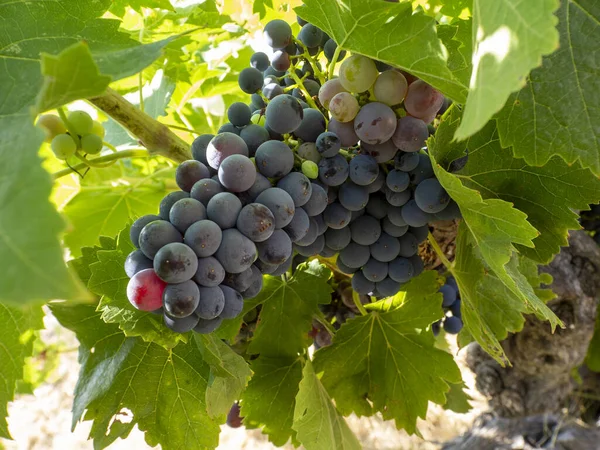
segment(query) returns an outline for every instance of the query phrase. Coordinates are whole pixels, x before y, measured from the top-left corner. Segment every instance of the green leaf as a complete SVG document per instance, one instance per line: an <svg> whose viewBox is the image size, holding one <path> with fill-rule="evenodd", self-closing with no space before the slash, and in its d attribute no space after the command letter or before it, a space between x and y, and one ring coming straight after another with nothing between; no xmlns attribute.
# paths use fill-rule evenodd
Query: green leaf
<svg viewBox="0 0 600 450"><path fill-rule="evenodd" d="M548 287L543 287L543 285L550 286L553 281L553 277L549 273L540 272L537 262L534 261L526 256L520 255L518 260L519 270L526 278L529 283L534 289L537 296L546 303L556 298L556 294Z"/></svg>
<svg viewBox="0 0 600 450"><path fill-rule="evenodd" d="M189 334L179 334L168 329L163 323L162 316L138 310L132 306L128 299L126 290L129 279L124 270L124 264L127 254L135 249L129 239L129 227L127 227L118 235L118 245L116 249L107 249L96 247L94 251L97 261L90 264L91 276L88 283L89 290L102 297L98 306L98 310L102 315L104 322L117 324L126 336L133 337L140 336L144 341L152 342L167 348L174 348L180 341L187 342Z"/></svg>
<svg viewBox="0 0 600 450"><path fill-rule="evenodd" d="M37 152L43 140L42 133L34 127L32 111L43 82L40 66L40 54L45 52L55 54L66 48L83 40L87 42L101 72L115 79L130 75L151 63L160 54L160 50L167 42L141 45L119 30L119 22L111 19L100 19L110 4L109 0L89 1L83 9L79 0L64 0L60 2L32 2L18 0L0 3L0 77L3 81L3 92L0 96L0 198L0 260L11 262L0 277L0 300L21 304L32 301L41 301L59 298L72 300L89 299L89 295L65 267L59 237L64 228L63 222L48 200L51 190L51 180L47 173L42 170Z"/></svg>
<svg viewBox="0 0 600 450"><path fill-rule="evenodd" d="M439 37L448 51L448 67L455 77L465 86L469 84L472 71L471 54L472 56L472 40L471 38L472 20L458 20L449 25L438 25L437 32Z"/></svg>
<svg viewBox="0 0 600 450"><path fill-rule="evenodd" d="M445 394L449 389L448 383L461 383L460 372L451 355L434 347L434 337L426 327L443 316L436 272L427 271L406 285L406 293L397 295L392 301L380 301L371 305L369 314L347 321L337 332L331 346L317 350L314 359L315 371L323 374L321 381L344 416L352 413L363 414L369 410L368 401L374 410L382 413L384 419L394 419L398 428L403 428L410 433L417 433L416 424L417 418L425 418L429 401L444 405L446 401ZM400 307L390 310L402 298L404 302Z"/></svg>
<svg viewBox="0 0 600 450"><path fill-rule="evenodd" d="M253 8L252 10L253 14L259 14L259 19L263 20L266 14L266 7L273 8L273 1L271 0L254 0L253 4Z"/></svg>
<svg viewBox="0 0 600 450"><path fill-rule="evenodd" d="M534 248L522 243L516 246L521 253L539 263L546 264L560 251L560 247L568 245L567 237L569 229L579 229L578 214L573 210L587 210L589 204L600 202L600 180L587 169L583 169L578 162L570 166L558 157L553 157L542 167L530 167L524 160L514 158L509 149L502 149L493 121L468 141L469 157L468 163L460 173L460 178L464 186L479 190L484 199L498 198L512 203L514 207L525 213L530 224L541 233L533 240ZM440 127L441 135L436 133L435 142L440 144L434 147L433 153L437 160L439 151L444 153L443 159L444 163L459 155L455 145L447 139L459 119L459 111L453 110L449 115L445 116Z"/></svg>
<svg viewBox="0 0 600 450"><path fill-rule="evenodd" d="M299 384L302 378L302 360L297 357L272 358L262 355L251 362L251 368L254 374L242 396L241 409L241 415L244 419L244 425L249 428L263 427L263 432L269 436L269 440L277 446L283 446L291 437L293 442L296 441L295 432L292 428L294 415L295 399L299 390Z"/></svg>
<svg viewBox="0 0 600 450"><path fill-rule="evenodd" d="M144 341L140 338L127 338L115 324L105 324L91 306L74 306L52 305L52 311L62 325L74 331L80 342L79 360L81 367L73 407L73 427L82 418L93 422L90 433L95 448L105 448L119 438L125 439L135 425L145 432L146 442L151 446L161 445L163 449L197 449L216 448L218 441L219 423L208 416L204 395L209 385L210 367L203 359L199 348L191 343L168 350L158 345ZM126 410L132 411L128 418Z"/></svg>
<svg viewBox="0 0 600 450"><path fill-rule="evenodd" d="M358 440L348 426L345 420L336 409L330 397L315 373L311 361L306 361L303 371L295 406L293 427L296 431L298 439L307 450L336 449L343 450L358 449L362 448Z"/></svg>
<svg viewBox="0 0 600 450"><path fill-rule="evenodd" d="M521 330L525 321L523 314L530 312L526 305L519 295L515 295L485 264L482 260L472 235L467 226L463 222L459 227L456 243L456 257L452 271L458 284L461 295L461 313L466 328L459 335L461 347L472 339L465 339L465 334L476 340L480 346L501 364L506 363L506 357L500 341L508 336L508 332L517 332Z"/></svg>
<svg viewBox="0 0 600 450"><path fill-rule="evenodd" d="M35 100L19 98L8 74L2 72L4 64L0 64L0 79L4 80L3 88L13 93L13 97L5 97L0 103L0 258L5 263L0 275L0 300L15 305L22 305L32 302L41 302L53 299L88 300L90 296L83 286L67 269L63 259L63 251L58 241L65 224L48 199L51 192L51 181L49 175L40 166L41 161L36 153L42 141L41 132L34 127L27 106L17 104L22 100ZM2 15L0 6L0 25ZM26 83L28 79L20 79Z"/></svg>
<svg viewBox="0 0 600 450"><path fill-rule="evenodd" d="M350 0L343 2L336 0L304 0L304 5L294 9L298 15L322 29L342 47L355 53L365 55L403 69L424 80L457 102L465 103L468 87L455 77L447 66L447 52L436 34L436 23L434 19L425 15L420 11L413 13L411 3L390 4L379 0Z"/></svg>
<svg viewBox="0 0 600 450"><path fill-rule="evenodd" d="M105 91L111 81L111 77L100 74L90 52L88 45L82 41L67 48L56 56L45 53L41 54L41 69L44 76L44 82L38 97L36 108L39 112L46 111L61 106L77 99L100 95Z"/></svg>
<svg viewBox="0 0 600 450"><path fill-rule="evenodd" d="M558 8L558 0L529 0L525 2L518 0L505 0L494 2L475 0L473 7L473 17L472 38L474 42L473 65L469 94L465 107L463 120L455 135L457 139L463 140L480 130L505 104L511 93L521 89L530 70L541 64L543 55L547 55L558 48L558 34L555 28L557 21L553 13Z"/></svg>
<svg viewBox="0 0 600 450"><path fill-rule="evenodd" d="M457 413L464 414L470 411L472 407L469 402L471 398L465 391L466 386L463 382L463 384L450 384L450 390L447 394L447 402L444 406L444 409L453 411Z"/></svg>
<svg viewBox="0 0 600 450"><path fill-rule="evenodd" d="M113 0L109 11L119 17L123 17L129 7L141 14L143 8L163 9L170 11L175 11L169 0Z"/></svg>
<svg viewBox="0 0 600 450"><path fill-rule="evenodd" d="M73 254L78 256L82 247L97 244L99 236L116 236L126 223L146 214L156 214L161 200L168 192L164 185L151 182L153 177L148 177L135 184L120 184L116 186L109 184L100 187L82 188L78 194L70 201L64 209L64 213L71 223L73 229L65 235L65 242Z"/></svg>
<svg viewBox="0 0 600 450"><path fill-rule="evenodd" d="M600 313L597 313L595 324L594 333L591 341L588 347L587 354L585 359L585 363L589 369L595 372L600 372Z"/></svg>
<svg viewBox="0 0 600 450"><path fill-rule="evenodd" d="M214 418L226 415L234 402L239 399L252 374L248 364L243 357L237 354L227 345L211 334L207 335L200 335L194 334L194 339L200 350L204 360L212 368L206 395L206 402L208 415Z"/></svg>
<svg viewBox="0 0 600 450"><path fill-rule="evenodd" d="M176 86L175 82L160 69L154 76L150 83L143 88L144 100L144 112L154 118L166 115L166 110ZM132 103L139 104L139 91L132 102Z"/></svg>
<svg viewBox="0 0 600 450"><path fill-rule="evenodd" d="M442 6L440 12L444 15L450 17L458 17L466 10L468 11L468 15L471 15L471 11L473 10L473 0L441 0Z"/></svg>
<svg viewBox="0 0 600 450"><path fill-rule="evenodd" d="M505 107L498 115L498 128L503 147L513 146L514 155L525 159L529 165L542 166L557 154L569 164L579 160L584 168L590 168L596 175L600 175L600 133L597 128L600 121L597 69L597 44L600 40L600 10L593 1L585 0L581 1L563 0L557 14L559 19L560 49L544 59L542 67L532 71L528 85L509 99Z"/></svg>
<svg viewBox="0 0 600 450"><path fill-rule="evenodd" d="M318 304L326 304L331 301L330 294L332 290L327 282L332 272L316 259L298 267L293 277L287 282L275 277L265 276L263 289L259 295L248 304L253 307L259 304L263 305L256 331L249 347L250 353L259 353L265 356L293 356L304 350L307 346L307 335L310 330L313 316L320 314Z"/></svg>
<svg viewBox="0 0 600 450"><path fill-rule="evenodd" d="M453 175L436 163L437 154L440 153L442 160L448 156L447 151L443 150L445 143L443 137L449 134L447 129L446 132L429 140L430 155L436 176L444 188L459 206L465 223L482 258L493 273L512 293L526 303L528 310L549 321L554 327L560 323L559 319L537 296L525 277L517 271L514 265L509 264L518 244L522 248L533 248L532 240L540 234L526 219L526 214L514 207L512 203L496 198L484 199L479 191L468 187L462 175ZM469 140L470 152L468 166L472 164L477 167L471 160L478 150L489 143L489 135L485 129L479 136L481 140L477 146ZM515 185L521 182L523 167L518 168L519 178L509 181L502 170L498 173L502 183ZM458 123L455 119L458 112L452 111L445 116L441 126L454 126ZM486 152L485 174L490 173L490 165L494 162L490 159L490 153ZM477 183L472 186L481 190L484 185ZM520 191L523 197L523 186ZM465 173L469 170L465 166ZM542 183L542 188L546 189Z"/></svg>
<svg viewBox="0 0 600 450"><path fill-rule="evenodd" d="M33 306L26 308L18 308L0 304L0 322L2 326L0 330L0 369L0 406L0 437L11 439L6 420L8 414L7 403L13 400L17 382L23 378L23 367L25 363L25 358L31 356L35 337L34 331L43 328L43 313L40 307Z"/></svg>

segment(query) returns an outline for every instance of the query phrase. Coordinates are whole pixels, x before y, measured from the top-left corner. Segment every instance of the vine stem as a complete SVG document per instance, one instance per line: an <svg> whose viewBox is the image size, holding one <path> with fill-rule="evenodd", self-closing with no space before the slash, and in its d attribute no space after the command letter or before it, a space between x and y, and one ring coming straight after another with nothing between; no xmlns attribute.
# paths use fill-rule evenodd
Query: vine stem
<svg viewBox="0 0 600 450"><path fill-rule="evenodd" d="M337 61L342 50L341 46L338 45L334 53L333 57L329 66L328 77L328 79L332 79L334 75L334 70L337 63Z"/></svg>
<svg viewBox="0 0 600 450"><path fill-rule="evenodd" d="M182 162L191 158L190 145L178 136L165 125L154 119L133 105L111 88L107 88L104 95L88 99L92 104L110 116L138 138L141 144L148 149L150 155L161 155L177 162Z"/></svg>
<svg viewBox="0 0 600 450"><path fill-rule="evenodd" d="M117 161L117 160L126 158L145 157L150 156L148 150L138 149L131 150L126 150L104 156L96 158L92 161L99 163L104 163ZM63 169L52 174L54 180L70 174L82 169L89 167L89 164L85 163L81 163L77 165L69 168Z"/></svg>
<svg viewBox="0 0 600 450"><path fill-rule="evenodd" d="M433 235L429 231L428 236L428 240L431 246L446 268L452 273L453 271L453 266L451 262L447 259L444 253L439 245Z"/></svg>

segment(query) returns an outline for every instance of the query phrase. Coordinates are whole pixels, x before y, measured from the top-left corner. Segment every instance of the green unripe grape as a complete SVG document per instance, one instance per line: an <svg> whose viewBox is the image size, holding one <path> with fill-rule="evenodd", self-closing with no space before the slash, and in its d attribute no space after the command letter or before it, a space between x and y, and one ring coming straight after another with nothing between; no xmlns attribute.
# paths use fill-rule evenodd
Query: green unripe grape
<svg viewBox="0 0 600 450"><path fill-rule="evenodd" d="M102 124L94 119L92 128L91 133L98 136L102 139L104 139L105 135L105 130Z"/></svg>
<svg viewBox="0 0 600 450"><path fill-rule="evenodd" d="M93 155L100 153L103 147L103 139L95 134L89 134L81 137L81 148L85 153Z"/></svg>
<svg viewBox="0 0 600 450"><path fill-rule="evenodd" d="M92 132L93 124L93 120L89 114L84 111L74 111L69 113L68 118L68 123L72 126L74 131L80 136L88 134Z"/></svg>
<svg viewBox="0 0 600 450"><path fill-rule="evenodd" d="M318 177L319 173L318 165L312 161L307 160L302 163L302 171L304 175L310 179L315 179Z"/></svg>
<svg viewBox="0 0 600 450"><path fill-rule="evenodd" d="M51 148L57 158L65 160L76 152L77 148L77 144L71 136L67 134L59 134L54 137L51 143Z"/></svg>
<svg viewBox="0 0 600 450"><path fill-rule="evenodd" d="M340 67L339 76L340 83L348 92L361 93L369 90L373 85L378 77L379 73L375 64L370 58L360 55L354 55L344 60Z"/></svg>
<svg viewBox="0 0 600 450"><path fill-rule="evenodd" d="M266 122L266 119L264 114L256 113L251 118L251 123L256 124L262 126L264 126Z"/></svg>
<svg viewBox="0 0 600 450"><path fill-rule="evenodd" d="M44 132L46 136L45 138L45 142L52 142L53 138L56 136L67 132L65 125L59 117L51 114L44 114L39 117L37 124Z"/></svg>

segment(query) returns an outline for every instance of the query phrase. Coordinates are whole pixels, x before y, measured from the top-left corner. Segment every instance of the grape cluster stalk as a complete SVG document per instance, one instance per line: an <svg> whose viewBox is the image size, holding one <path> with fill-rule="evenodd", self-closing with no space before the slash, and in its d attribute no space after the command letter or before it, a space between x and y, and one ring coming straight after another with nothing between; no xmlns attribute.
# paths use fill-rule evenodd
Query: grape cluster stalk
<svg viewBox="0 0 600 450"><path fill-rule="evenodd" d="M299 260L317 256L328 259L342 273L352 277L349 285L358 295L382 298L397 294L404 284L423 271L423 263L418 254L419 244L427 239L429 222L460 218L460 210L436 179L426 147L433 120L449 106L443 95L425 82L387 64L359 55L348 55L323 31L298 17L301 30L295 37L289 24L282 20L271 20L264 29L264 39L274 50L272 57L259 51L251 56L249 66L239 73L239 88L250 96L249 103L237 102L228 107L227 121L215 135L203 134L192 143L193 160L185 161L177 168L176 181L181 190L168 194L161 202L158 215L141 216L131 227L131 240L137 249L128 256L125 269L130 279L127 296L134 307L163 315L166 326L176 332L210 333L219 327L222 321L240 315L245 300L257 296L263 287L263 275L282 276L293 269ZM339 77L330 76L339 62Z"/></svg>

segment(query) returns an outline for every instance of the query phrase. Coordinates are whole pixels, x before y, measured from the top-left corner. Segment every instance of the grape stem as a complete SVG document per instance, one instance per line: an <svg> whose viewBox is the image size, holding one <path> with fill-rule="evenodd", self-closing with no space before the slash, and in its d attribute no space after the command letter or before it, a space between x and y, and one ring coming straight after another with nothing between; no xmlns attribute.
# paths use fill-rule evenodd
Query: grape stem
<svg viewBox="0 0 600 450"><path fill-rule="evenodd" d="M187 132L191 134L198 134L195 130L191 129L181 126L173 124L165 124L167 127L178 130Z"/></svg>
<svg viewBox="0 0 600 450"><path fill-rule="evenodd" d="M321 85L325 83L326 79L326 74L320 70L315 60L309 52L307 47L300 41L294 38L295 43L302 48L303 54L301 55L311 66L316 76L319 80Z"/></svg>
<svg viewBox="0 0 600 450"><path fill-rule="evenodd" d="M82 163L87 165L88 167L93 168L91 167L98 168L104 168L109 166L113 164L113 162L112 161L107 163L98 163L97 161L93 160L89 160L83 155L78 151L74 154Z"/></svg>
<svg viewBox="0 0 600 450"><path fill-rule="evenodd" d="M359 311L363 316L368 314L368 313L364 307L360 300L360 296L354 291L353 292L352 297L355 305Z"/></svg>
<svg viewBox="0 0 600 450"><path fill-rule="evenodd" d="M103 163L114 162L120 159L146 157L150 156L148 151L143 149L133 149L131 150L126 150L104 156L99 157L92 160L96 163ZM89 167L89 164L83 162L75 166L63 169L52 174L52 178L55 180L70 174Z"/></svg>
<svg viewBox="0 0 600 450"><path fill-rule="evenodd" d="M80 138L69 121L66 115L65 111L63 107L59 107L58 106L57 111L61 119L65 125L70 135L76 143L78 149L81 145Z"/></svg>
<svg viewBox="0 0 600 450"><path fill-rule="evenodd" d="M103 146L107 147L108 148L112 151L116 153L117 152L118 152L117 148L111 144L105 141L103 141Z"/></svg>
<svg viewBox="0 0 600 450"><path fill-rule="evenodd" d="M290 70L289 74L298 86L299 89L301 90L305 97L306 102L308 103L310 107L316 109L316 110L320 110L317 106L312 98L304 86L303 82L302 81L297 75L294 70Z"/></svg>
<svg viewBox="0 0 600 450"><path fill-rule="evenodd" d="M151 156L161 155L177 162L182 162L191 158L190 145L178 136L165 125L154 119L133 105L111 88L107 88L105 94L87 100L110 116L138 138L140 142L148 151Z"/></svg>
<svg viewBox="0 0 600 450"><path fill-rule="evenodd" d="M342 50L341 46L338 45L335 51L331 61L329 65L328 72L328 79L333 79L334 74L334 70L337 63L337 61Z"/></svg>
<svg viewBox="0 0 600 450"><path fill-rule="evenodd" d="M267 106L270 101L266 96L260 88L257 92L261 97L265 104Z"/></svg>
<svg viewBox="0 0 600 450"><path fill-rule="evenodd" d="M453 265L446 257L444 253L433 235L429 231L428 236L428 240L431 246L439 258L441 262L442 262L449 272L453 273Z"/></svg>
<svg viewBox="0 0 600 450"><path fill-rule="evenodd" d="M318 316L320 315L316 315L315 314L314 319L322 325L328 332L332 338L335 334L335 329L331 323L330 323L322 317Z"/></svg>

